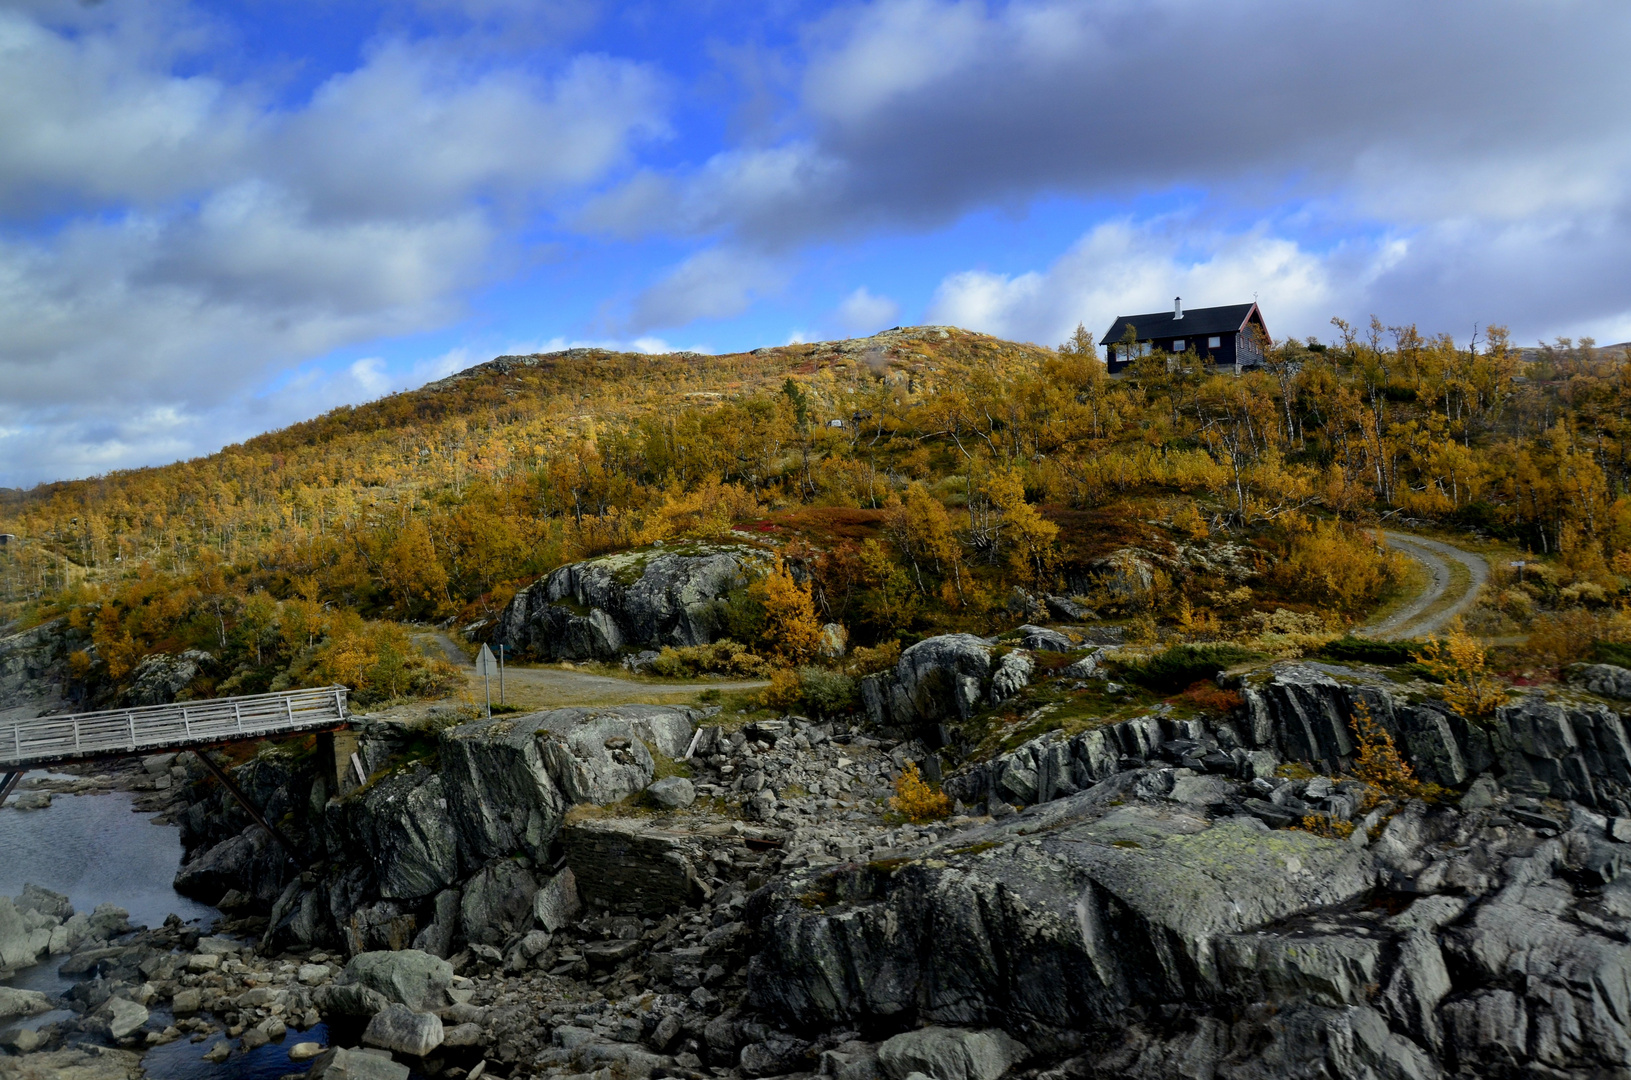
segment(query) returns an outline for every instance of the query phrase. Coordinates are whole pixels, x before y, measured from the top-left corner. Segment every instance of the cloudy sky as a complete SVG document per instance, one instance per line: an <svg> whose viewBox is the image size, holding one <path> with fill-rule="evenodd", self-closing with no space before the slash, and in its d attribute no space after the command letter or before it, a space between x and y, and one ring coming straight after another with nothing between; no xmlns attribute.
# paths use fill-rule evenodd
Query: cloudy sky
<svg viewBox="0 0 1631 1080"><path fill-rule="evenodd" d="M1625 0L882 0L837 4L711 0L409 0L393 3L0 0L0 485L25 485L194 456L344 402L365 400L503 353L594 343L717 351L869 333L897 324L948 323L1043 344L1135 311L1259 300L1275 336L1329 335L1332 315L1468 336L1476 325L1503 323L1525 344L1559 335L1631 339L1631 11Z"/></svg>

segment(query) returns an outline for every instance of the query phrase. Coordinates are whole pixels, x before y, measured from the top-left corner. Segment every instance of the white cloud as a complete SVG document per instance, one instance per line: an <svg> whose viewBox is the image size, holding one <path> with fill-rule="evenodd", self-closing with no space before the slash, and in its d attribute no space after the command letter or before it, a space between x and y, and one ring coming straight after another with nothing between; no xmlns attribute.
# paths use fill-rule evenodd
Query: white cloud
<svg viewBox="0 0 1631 1080"><path fill-rule="evenodd" d="M1292 242L1260 231L1210 236L1203 257L1186 257L1185 249L1196 245L1196 236L1120 221L1095 228L1045 270L1009 276L971 269L944 278L929 305L926 322L961 326L1002 337L1051 345L1064 340L1082 322L1098 338L1119 315L1161 310L1178 295L1192 308L1259 300L1271 329L1277 336L1318 332L1347 296L1338 296L1327 263Z"/></svg>
<svg viewBox="0 0 1631 1080"><path fill-rule="evenodd" d="M640 331L656 328L683 326L700 319L728 318L744 312L756 298L780 290L787 278L787 270L772 259L749 252L713 247L687 258L635 299L629 321L631 328Z"/></svg>
<svg viewBox="0 0 1631 1080"><path fill-rule="evenodd" d="M460 315L465 297L513 260L515 226L602 180L663 129L663 80L648 66L597 55L570 57L550 71L421 42L378 42L355 69L328 77L307 100L281 105L256 84L174 72L214 41L210 24L159 1L155 6L53 11L49 18L0 9L0 276L0 425L27 434L0 453L0 484L182 457L282 421L290 386L308 395L298 414L379 395L393 385L384 364L365 360L334 376L298 372L284 389L251 396L292 366L355 343L432 329Z"/></svg>
<svg viewBox="0 0 1631 1080"><path fill-rule="evenodd" d="M894 300L886 296L872 294L864 285L846 296L837 307L835 314L836 323L840 331L851 336L869 335L886 328L897 320L901 306Z"/></svg>

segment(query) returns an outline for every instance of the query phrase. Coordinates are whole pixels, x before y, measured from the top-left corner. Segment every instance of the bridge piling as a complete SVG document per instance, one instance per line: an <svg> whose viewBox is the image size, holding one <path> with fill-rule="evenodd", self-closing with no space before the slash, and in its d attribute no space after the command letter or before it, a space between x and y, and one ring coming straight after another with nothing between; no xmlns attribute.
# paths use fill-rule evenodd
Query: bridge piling
<svg viewBox="0 0 1631 1080"><path fill-rule="evenodd" d="M2 807L24 774L24 770L7 770L0 779L0 807Z"/></svg>

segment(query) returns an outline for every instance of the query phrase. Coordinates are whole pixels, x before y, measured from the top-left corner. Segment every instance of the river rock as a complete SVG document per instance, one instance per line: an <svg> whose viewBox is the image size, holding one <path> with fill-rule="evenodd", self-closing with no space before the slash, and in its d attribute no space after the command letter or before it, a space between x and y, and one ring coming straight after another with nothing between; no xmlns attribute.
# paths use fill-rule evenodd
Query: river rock
<svg viewBox="0 0 1631 1080"><path fill-rule="evenodd" d="M452 985L453 968L447 961L417 950L408 949L395 952L370 952L357 954L348 962L341 978L345 984L363 986L378 993L388 1000L416 1010L440 1007L446 1003L446 991Z"/></svg>
<svg viewBox="0 0 1631 1080"><path fill-rule="evenodd" d="M51 1010L53 1006L50 999L42 992L0 986L0 1021L9 1018L35 1016Z"/></svg>
<svg viewBox="0 0 1631 1080"><path fill-rule="evenodd" d="M54 1051L29 1053L15 1058L0 1058L0 1078L7 1080L145 1080L141 1056L133 1052L86 1044L80 1044Z"/></svg>
<svg viewBox="0 0 1631 1080"><path fill-rule="evenodd" d="M741 589L771 566L774 558L767 552L741 545L691 543L681 548L650 548L596 558L564 566L516 594L498 620L493 640L509 647L514 654L550 660L614 659L624 647L653 648L707 644L718 638L724 625L722 600L734 590Z"/></svg>
<svg viewBox="0 0 1631 1080"><path fill-rule="evenodd" d="M995 1080L1028 1055L1027 1049L1000 1029L973 1031L933 1026L897 1035L885 1041L878 1049L878 1061L885 1074L893 1080L905 1080L911 1073L922 1073L940 1080Z"/></svg>
<svg viewBox="0 0 1631 1080"><path fill-rule="evenodd" d="M49 918L58 923L64 922L74 915L74 909L70 900L66 895L48 890L28 882L16 902L16 906L19 911L27 912L31 911Z"/></svg>
<svg viewBox="0 0 1631 1080"><path fill-rule="evenodd" d="M442 1044L444 1036L442 1021L433 1013L417 1012L399 1004L393 1004L375 1015L369 1022L362 1036L364 1044L422 1058Z"/></svg>
<svg viewBox="0 0 1631 1080"><path fill-rule="evenodd" d="M34 940L29 928L11 898L0 896L0 969L12 969L29 966L35 963L40 951L34 947ZM46 947L50 947L48 935Z"/></svg>
<svg viewBox="0 0 1631 1080"><path fill-rule="evenodd" d="M124 1038L144 1025L149 1018L149 1011L144 1007L136 1003L120 997L115 997L110 999L107 1005L107 1020L110 1034L116 1039Z"/></svg>
<svg viewBox="0 0 1631 1080"><path fill-rule="evenodd" d="M308 1080L407 1080L411 1073L408 1067L376 1052L358 1049L331 1048L317 1057L307 1074Z"/></svg>

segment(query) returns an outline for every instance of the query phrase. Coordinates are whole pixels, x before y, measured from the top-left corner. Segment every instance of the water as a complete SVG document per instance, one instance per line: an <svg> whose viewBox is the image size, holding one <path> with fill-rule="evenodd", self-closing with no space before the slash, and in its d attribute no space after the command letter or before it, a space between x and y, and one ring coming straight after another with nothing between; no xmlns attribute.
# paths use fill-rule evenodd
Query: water
<svg viewBox="0 0 1631 1080"><path fill-rule="evenodd" d="M9 804L0 808L0 895L16 897L27 882L68 895L77 911L90 911L103 902L127 909L132 925L159 926L171 913L209 929L219 915L216 910L176 893L171 884L183 856L178 827L153 824L145 814L133 811L133 796L125 792L77 796L57 795L48 809L21 812ZM291 1028L283 1039L246 1054L237 1053L221 1064L202 1061L202 1055L225 1036L218 1035L196 1045L184 1039L148 1051L144 1060L150 1080L265 1080L306 1069L305 1063L290 1063L286 1052L297 1042L312 1041L327 1045L327 1026L320 1024L304 1033ZM4 984L56 995L74 983L56 974L62 958L48 958L39 965L24 969ZM73 1014L55 1011L24 1022L34 1029ZM154 1008L154 1020L168 1023L168 1013Z"/></svg>

